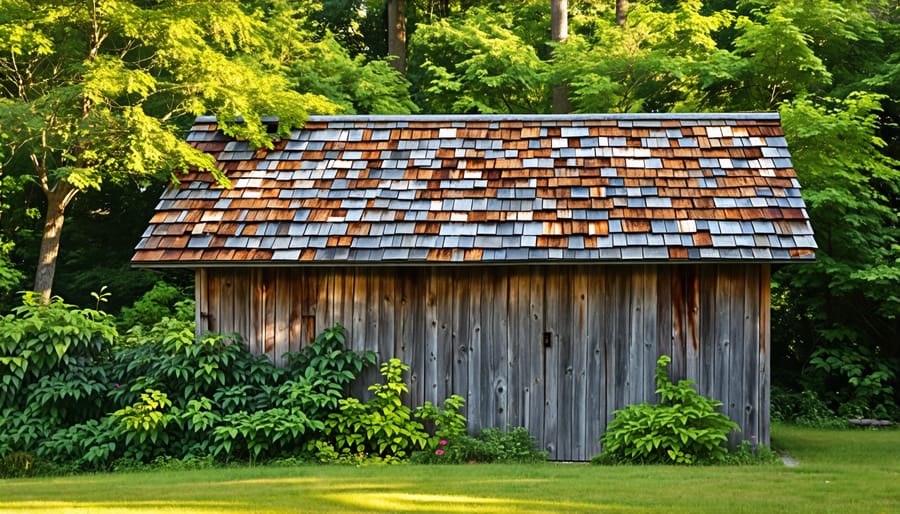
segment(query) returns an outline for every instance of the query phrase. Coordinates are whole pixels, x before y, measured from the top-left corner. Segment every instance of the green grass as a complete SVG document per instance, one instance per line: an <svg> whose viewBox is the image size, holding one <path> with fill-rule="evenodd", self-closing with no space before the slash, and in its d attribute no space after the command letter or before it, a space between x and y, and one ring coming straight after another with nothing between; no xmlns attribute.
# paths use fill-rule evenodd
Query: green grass
<svg viewBox="0 0 900 514"><path fill-rule="evenodd" d="M774 445L789 452L801 465L795 469L776 465L735 467L594 466L574 464L423 466L305 466L289 468L231 468L190 471L157 471L0 481L0 512L119 513L191 512L451 512L494 513L517 512L824 512L900 512L900 431L823 431L781 426L775 428Z"/></svg>

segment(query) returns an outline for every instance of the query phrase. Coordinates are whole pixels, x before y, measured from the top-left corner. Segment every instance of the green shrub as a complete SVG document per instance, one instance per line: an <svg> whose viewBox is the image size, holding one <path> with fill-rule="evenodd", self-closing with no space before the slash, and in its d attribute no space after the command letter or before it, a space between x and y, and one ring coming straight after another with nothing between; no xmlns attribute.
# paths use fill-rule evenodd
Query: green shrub
<svg viewBox="0 0 900 514"><path fill-rule="evenodd" d="M59 464L67 463L78 469L91 470L108 469L112 462L121 457L125 449L125 444L120 440L121 436L117 419L111 415L98 419L92 419L82 423L60 428L38 446L38 455Z"/></svg>
<svg viewBox="0 0 900 514"><path fill-rule="evenodd" d="M847 420L838 417L824 401L814 392L807 390L797 393L778 387L773 387L771 393L771 416L773 421L787 422L803 426L817 428L846 428Z"/></svg>
<svg viewBox="0 0 900 514"><path fill-rule="evenodd" d="M338 409L338 401L343 398L346 387L359 375L366 366L374 364L376 360L376 353L369 351L359 352L345 349L346 339L343 326L337 322L333 327L326 329L315 338L312 343L299 351L286 354L288 361L288 372L292 378L284 382L277 391L283 407L300 409L314 419L323 420Z"/></svg>
<svg viewBox="0 0 900 514"><path fill-rule="evenodd" d="M159 281L130 307L123 307L117 323L120 329L130 331L151 327L165 318L172 318L187 321L194 320L194 301L178 288L163 281Z"/></svg>
<svg viewBox="0 0 900 514"><path fill-rule="evenodd" d="M381 365L380 371L385 383L372 385L368 388L375 396L365 404L354 398L344 398L338 401L340 410L329 415L325 423L324 431L334 449L340 453L375 455L382 457L405 458L415 449L424 449L429 438L421 423L412 418L412 409L403 403L402 395L408 393L408 387L401 376L410 367L394 357Z"/></svg>
<svg viewBox="0 0 900 514"><path fill-rule="evenodd" d="M309 432L322 430L324 426L321 421L309 419L302 411L296 409L275 408L249 413L242 411L224 416L221 421L214 429L214 443L212 453L217 456L223 455L240 458L246 456L252 464L261 458L288 455L295 453L301 449L306 436Z"/></svg>
<svg viewBox="0 0 900 514"><path fill-rule="evenodd" d="M820 347L813 352L803 372L802 382L806 390L812 391L843 418L867 418L894 419L898 417L898 407L894 400L894 389L892 384L896 384L898 361L879 358L869 347L846 345L831 348Z"/></svg>
<svg viewBox="0 0 900 514"><path fill-rule="evenodd" d="M433 425L432 436L429 441L428 447L432 450L438 450L440 446L446 446L446 440L466 435L466 429L467 420L460 412L465 403L464 398L454 394L444 400L443 408L438 408L429 401L415 409L415 417ZM445 441L442 445L441 441Z"/></svg>
<svg viewBox="0 0 900 514"><path fill-rule="evenodd" d="M53 297L48 304L41 303L38 295L26 292L20 306L14 308L12 313L0 318L3 329L0 333L0 410L9 407L20 409L33 400L23 393L32 384L49 375L56 373L65 373L72 369L89 370L108 351L117 335L112 318L101 311L89 309L80 309L64 303L61 298ZM48 398L51 404L47 407L52 409L57 402L51 393Z"/></svg>
<svg viewBox="0 0 900 514"><path fill-rule="evenodd" d="M721 402L703 397L693 387L693 381L680 380L676 385L669 380L666 368L670 361L669 356L661 356L657 363L656 375L657 391L660 396L660 403L653 405L646 403L631 405L622 410L615 411L615 417L609 424L601 439L603 450L597 462L670 463L686 464L721 461L728 452L723 444L727 441L727 433L740 427L724 415L715 411Z"/></svg>

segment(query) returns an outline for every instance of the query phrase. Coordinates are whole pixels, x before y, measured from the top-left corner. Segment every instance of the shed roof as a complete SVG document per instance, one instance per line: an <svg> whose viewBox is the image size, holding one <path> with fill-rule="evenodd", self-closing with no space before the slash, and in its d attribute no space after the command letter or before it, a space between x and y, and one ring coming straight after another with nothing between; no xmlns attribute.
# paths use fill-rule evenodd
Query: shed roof
<svg viewBox="0 0 900 514"><path fill-rule="evenodd" d="M163 194L153 217L136 248L135 266L170 266L409 263L456 262L502 263L513 262L673 261L728 260L782 262L814 258L815 240L777 114L687 114L440 116L311 116L304 128L292 131L290 137L276 141L272 150L256 149L219 131L214 117L198 117L186 140L214 157L234 187L219 187L209 173L190 172Z"/></svg>

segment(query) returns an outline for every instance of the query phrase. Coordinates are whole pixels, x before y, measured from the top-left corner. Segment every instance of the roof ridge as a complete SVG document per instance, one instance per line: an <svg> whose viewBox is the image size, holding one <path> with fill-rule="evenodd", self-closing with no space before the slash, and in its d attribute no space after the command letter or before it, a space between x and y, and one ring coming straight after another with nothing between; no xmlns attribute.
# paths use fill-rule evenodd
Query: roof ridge
<svg viewBox="0 0 900 514"><path fill-rule="evenodd" d="M780 120L779 112L704 112L702 113L590 113L568 114L437 114L345 115L311 115L308 121L321 122L363 122L432 121L467 122L492 121L596 121L613 120L617 121L668 120ZM196 118L195 123L211 123L217 120L216 116L202 115ZM262 122L274 122L279 118L267 116L262 118Z"/></svg>

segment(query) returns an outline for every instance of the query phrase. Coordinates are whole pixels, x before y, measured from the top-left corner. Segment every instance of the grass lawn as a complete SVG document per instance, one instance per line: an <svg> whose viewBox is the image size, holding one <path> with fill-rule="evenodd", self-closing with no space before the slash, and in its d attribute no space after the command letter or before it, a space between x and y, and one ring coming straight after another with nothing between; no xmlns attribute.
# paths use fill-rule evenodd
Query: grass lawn
<svg viewBox="0 0 900 514"><path fill-rule="evenodd" d="M423 466L413 465L352 467L311 465L292 468L238 468L191 471L160 471L91 475L44 479L0 480L0 512L113 513L189 512L194 513L233 512L461 512L470 513L543 512L836 512L900 512L900 430L865 431L823 431L777 425L774 430L774 446L787 450L799 463L799 467L767 466L728 467L598 466L579 464Z"/></svg>

